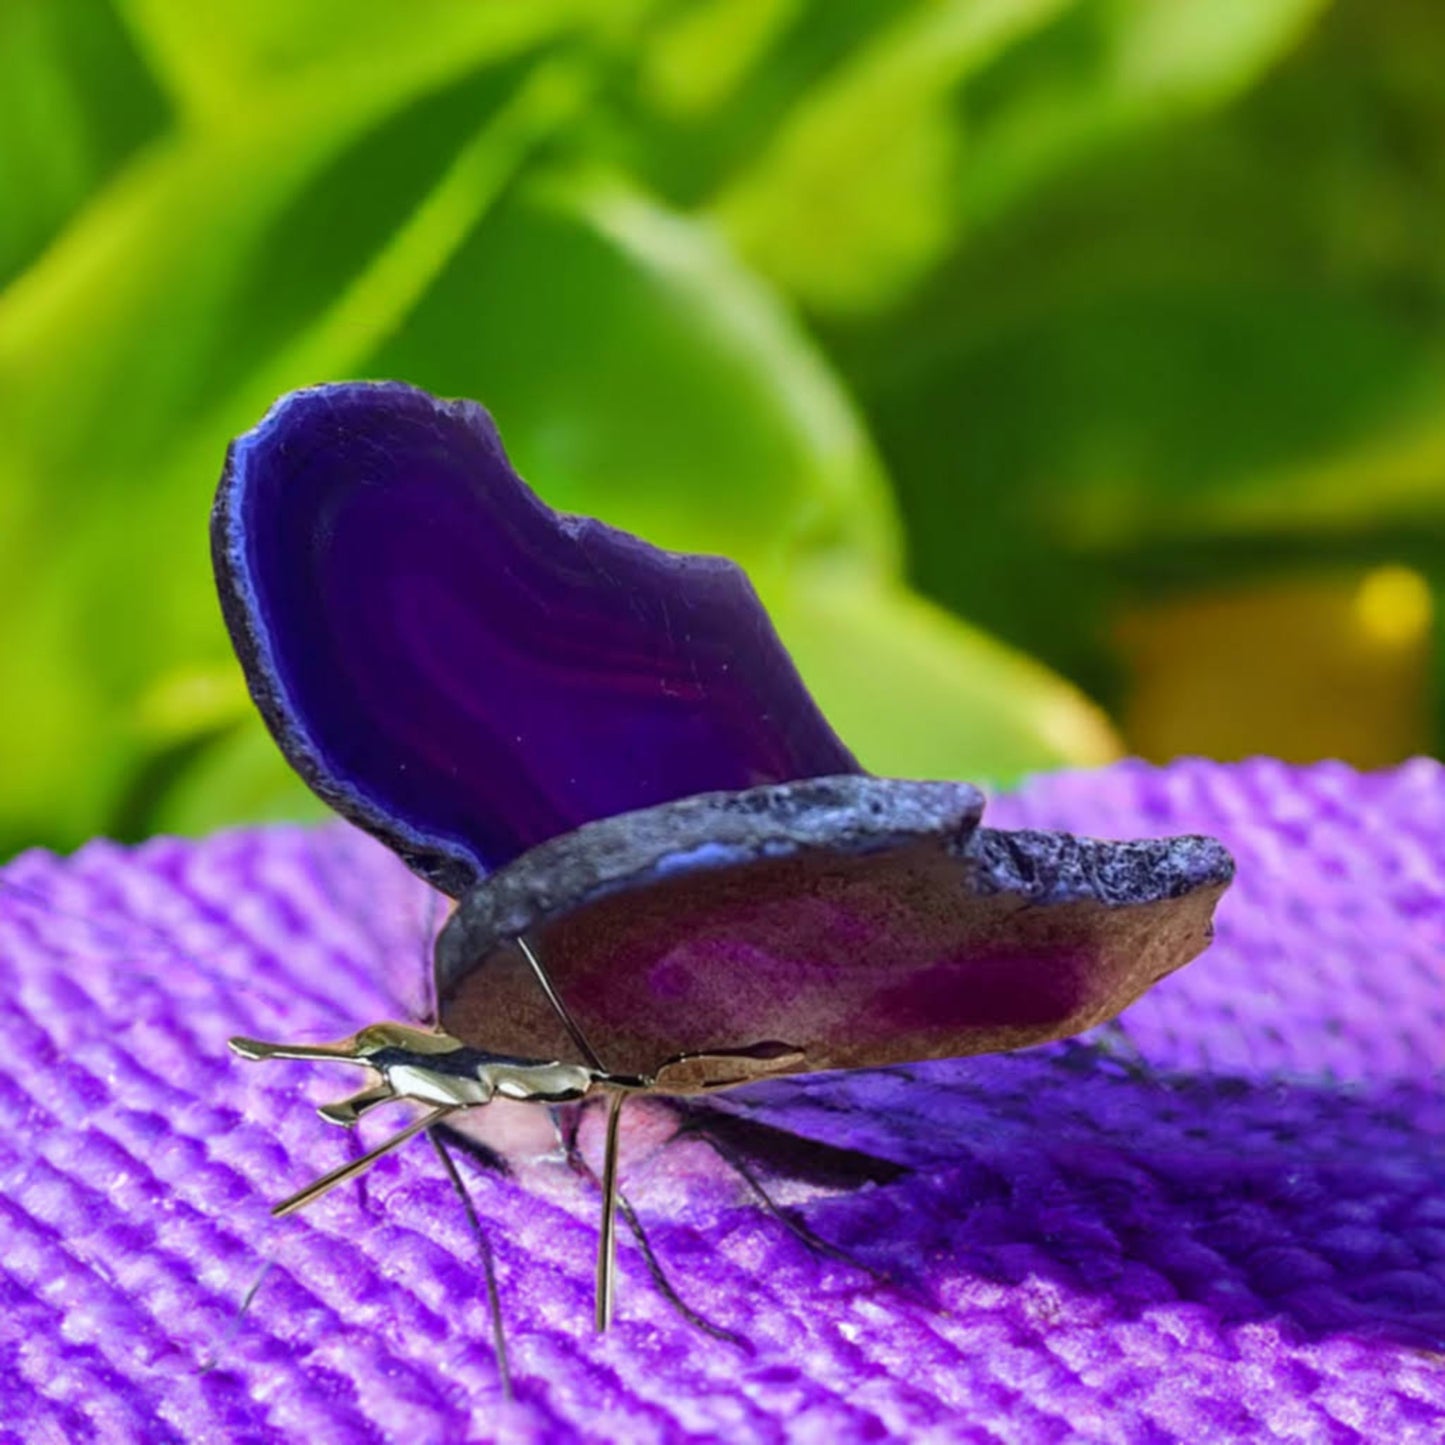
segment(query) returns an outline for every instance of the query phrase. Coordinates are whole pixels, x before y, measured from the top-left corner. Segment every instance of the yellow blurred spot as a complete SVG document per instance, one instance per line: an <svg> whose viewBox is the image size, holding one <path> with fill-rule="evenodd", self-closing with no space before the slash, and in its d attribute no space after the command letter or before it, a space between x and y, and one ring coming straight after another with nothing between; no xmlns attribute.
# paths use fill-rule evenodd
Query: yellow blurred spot
<svg viewBox="0 0 1445 1445"><path fill-rule="evenodd" d="M1156 761L1191 752L1228 760L1264 753L1297 763L1336 757L1360 767L1385 767L1428 748L1432 740L1430 598L1424 580L1406 567L1390 566L1351 574L1331 571L1163 600L1120 617L1116 635L1132 678L1123 720L1127 743L1142 755Z"/></svg>
<svg viewBox="0 0 1445 1445"><path fill-rule="evenodd" d="M1432 623L1433 607L1429 585L1420 574L1407 567L1391 565L1378 568L1366 575L1360 583L1355 599L1355 615L1361 629L1368 638L1384 646L1395 648L1406 647L1416 643L1427 633Z"/></svg>
<svg viewBox="0 0 1445 1445"><path fill-rule="evenodd" d="M157 679L140 699L135 714L136 725L141 734L157 743L170 744L229 725L250 714L250 702L241 673L235 666L208 668L189 668L170 672Z"/></svg>
<svg viewBox="0 0 1445 1445"><path fill-rule="evenodd" d="M1123 751L1118 737L1105 716L1096 706L1080 696L1060 688L1033 715L1040 738L1067 760L1067 766L1100 766L1118 759Z"/></svg>

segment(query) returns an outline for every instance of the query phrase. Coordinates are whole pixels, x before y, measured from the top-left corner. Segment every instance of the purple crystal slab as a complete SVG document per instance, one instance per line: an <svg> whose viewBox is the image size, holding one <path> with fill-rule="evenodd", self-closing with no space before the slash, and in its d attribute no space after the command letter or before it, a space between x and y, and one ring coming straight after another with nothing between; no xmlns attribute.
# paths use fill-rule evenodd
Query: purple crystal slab
<svg viewBox="0 0 1445 1445"><path fill-rule="evenodd" d="M1004 1051L1072 1035L1112 1017L1151 986L1196 956L1210 942L1212 910L1234 873L1225 847L1203 836L1113 844L1047 832L977 829L982 797L965 785L843 777L695 797L587 825L534 849L468 892L437 942L436 974L443 1029L476 1046L525 1057L576 1058L565 1030L543 998L515 939L524 935L539 949L553 982L607 1069L651 1077L681 1054L736 1053L774 1042L800 1051L796 1072L847 1069Z"/></svg>
<svg viewBox="0 0 1445 1445"><path fill-rule="evenodd" d="M328 803L396 849L417 872L454 896L527 849L591 820L703 792L857 771L857 764L811 700L744 573L723 559L663 552L600 522L553 512L515 476L488 414L473 402L445 402L397 383L346 383L292 393L231 448L216 501L211 538L223 609L258 707L289 761Z"/></svg>

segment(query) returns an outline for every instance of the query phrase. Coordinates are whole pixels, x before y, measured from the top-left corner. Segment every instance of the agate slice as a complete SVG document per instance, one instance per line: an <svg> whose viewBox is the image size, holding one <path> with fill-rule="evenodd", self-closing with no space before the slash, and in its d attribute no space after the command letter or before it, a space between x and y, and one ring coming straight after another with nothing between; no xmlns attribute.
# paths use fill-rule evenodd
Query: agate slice
<svg viewBox="0 0 1445 1445"><path fill-rule="evenodd" d="M574 1060L647 1081L683 1054L737 1055L773 1042L798 1054L791 1068L829 1069L1006 1049L1075 1033L1105 1019L1206 946L1213 906L1232 873L1227 853L1207 838L1127 845L979 829L983 798L966 784L896 782L864 776L806 691L745 575L726 560L667 553L599 522L553 512L514 473L485 411L395 383L344 383L293 393L230 449L211 534L222 605L256 701L287 757L316 791L463 902L438 943L436 977L443 1029L468 1045L530 1060Z"/></svg>
<svg viewBox="0 0 1445 1445"><path fill-rule="evenodd" d="M528 938L581 1032L610 1071L652 1079L667 1093L740 1081L678 1067L682 1057L739 1057L763 1042L778 1046L768 1073L854 1068L1007 1050L1069 1036L1107 1020L1207 945L1215 903L1233 874L1231 858L1217 841L1200 837L1118 844L1045 833L977 828L983 799L965 785L842 777L694 798L590 824L533 850L470 892L439 937L435 968L443 1031L505 1053L574 1060L577 1052L516 942Z"/></svg>
<svg viewBox="0 0 1445 1445"><path fill-rule="evenodd" d="M257 706L292 766L327 803L380 838L429 881L454 896L529 848L589 821L698 793L859 770L808 694L744 573L724 559L668 553L594 520L554 512L512 470L490 416L474 402L445 402L398 383L349 383L293 392L230 448L212 519L212 548L222 608Z"/></svg>

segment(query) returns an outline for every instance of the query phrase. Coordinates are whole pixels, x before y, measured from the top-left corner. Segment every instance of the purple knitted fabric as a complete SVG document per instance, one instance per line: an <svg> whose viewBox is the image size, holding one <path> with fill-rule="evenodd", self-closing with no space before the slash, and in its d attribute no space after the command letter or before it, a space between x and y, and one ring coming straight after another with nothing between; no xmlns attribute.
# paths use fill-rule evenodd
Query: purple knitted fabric
<svg viewBox="0 0 1445 1445"><path fill-rule="evenodd" d="M813 1253L757 1204L740 1175L656 1104L637 1104L624 1122L623 1182L679 1295L715 1324L748 1338L746 1350L690 1327L651 1283L631 1236L622 1232L618 1324L601 1340L590 1331L597 1192L555 1156L545 1113L495 1105L486 1126L514 1164L509 1178L460 1162L496 1251L518 1398L502 1400L475 1241L432 1152L421 1140L297 1218L271 1222L266 1206L350 1155L348 1135L319 1121L311 1106L360 1086L360 1072L234 1060L227 1036L323 1038L424 1009L430 894L380 847L349 828L270 828L126 849L98 842L68 861L27 853L0 872L0 956L7 1048L0 1080L0 1438L12 1441L441 1441L507 1439L802 1441L1440 1441L1445 1417L1445 769L1426 761L1378 775L1260 763L1119 768L1044 778L991 804L987 821L1120 836L1212 831L1236 852L1239 879L1222 904L1216 946L1128 1012L1125 1039L922 1067L779 1081L720 1099L731 1112L908 1166L890 1182L844 1187L769 1175L773 1195L854 1262ZM268 1259L273 1264L240 1323L237 1304ZM581 1140L595 1162L601 1128L589 1117ZM367 1138L408 1117L396 1109Z"/></svg>

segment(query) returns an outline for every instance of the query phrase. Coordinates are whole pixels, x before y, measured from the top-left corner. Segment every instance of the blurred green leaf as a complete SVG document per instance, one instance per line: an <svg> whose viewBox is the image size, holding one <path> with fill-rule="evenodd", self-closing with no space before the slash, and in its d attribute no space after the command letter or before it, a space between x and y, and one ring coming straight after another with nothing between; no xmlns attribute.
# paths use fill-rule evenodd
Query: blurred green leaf
<svg viewBox="0 0 1445 1445"><path fill-rule="evenodd" d="M977 224L1033 198L1041 186L1102 150L1219 106L1244 90L1297 43L1331 0L1125 0L1078 0L1057 22L1006 58L975 96L965 96L963 111L973 136L960 181L961 214L967 224Z"/></svg>
<svg viewBox="0 0 1445 1445"><path fill-rule="evenodd" d="M1114 738L1080 694L999 637L1109 698L1119 683L1111 620L1130 597L1308 557L1409 561L1434 579L1445 528L1445 11L1417 0L535 0L314 1L10 0L0 28L0 657L0 751L12 762L0 808L0 845L289 812L299 796L240 693L210 591L204 520L224 444L285 388L338 376L392 374L490 405L521 469L553 503L599 515L674 547L726 551L749 569L824 706L867 763L884 772L989 776L1109 755ZM896 498L908 523L912 577L967 625L907 590Z"/></svg>
<svg viewBox="0 0 1445 1445"><path fill-rule="evenodd" d="M259 105L243 129L177 129L139 155L85 206L67 232L0 296L0 580L0 692L25 704L8 709L0 733L5 756L26 760L7 786L0 837L77 841L122 803L130 773L153 747L138 719L145 694L172 669L225 656L204 544L209 497L228 437L254 420L271 396L261 371L304 337L320 336L353 277L316 264L279 313L260 307L239 314L235 302L264 288L258 271L287 274L287 257L274 241L311 183L353 151L387 151L391 120L488 66L504 65L560 24L539 7L525 29L511 22L500 50L493 35L445 49L432 34L421 47L397 37L384 81L360 92L345 71ZM451 159L473 180L492 162L492 187L461 220L462 233L536 137L473 96L417 164L445 177ZM368 213L372 251L386 253L414 216L406 191L376 198L366 167L357 167L337 204ZM254 359L239 375L226 361L234 344ZM371 275L370 257L360 257L348 269Z"/></svg>
<svg viewBox="0 0 1445 1445"><path fill-rule="evenodd" d="M1441 518L1445 473L1426 452L1401 455L1398 488L1379 457L1352 469L1357 450L1396 433L1429 397L1433 359L1417 334L1368 305L1327 291L1170 288L1088 299L939 359L872 395L873 415L917 527L913 564L929 593L1063 670L1107 690L1096 651L1117 596L1120 553L1153 553L1153 572L1167 577L1170 549L1269 526L1304 543L1338 510L1337 523L1383 525L1409 497Z"/></svg>
<svg viewBox="0 0 1445 1445"><path fill-rule="evenodd" d="M366 44L313 47L318 32L267 7L218 9L205 36L191 10L156 0L133 0L127 19L182 117L90 199L58 241L0 296L0 508L0 690L26 702L0 721L0 749L26 761L0 805L4 841L73 841L98 827L200 826L292 806L294 785L217 669L229 655L211 593L204 537L206 512L226 439L253 423L278 391L333 376L390 373L492 404L525 470L554 498L679 545L734 552L797 625L804 668L857 714L864 683L843 684L850 608L793 592L788 579L809 557L841 560L918 638L891 648L890 665L914 655L922 692L939 700L912 713L903 756L976 771L1092 754L1101 726L1079 703L1083 742L1036 725L1038 696L1073 694L1028 666L1001 669L986 643L909 608L896 583L896 520L871 444L825 362L776 301L709 233L590 168L570 137L637 6L586 4L491 9L437 4L424 34L379 6L359 17ZM962 732L946 713L1003 678L1014 689L985 728ZM883 724L870 746L889 767ZM578 160L538 167L548 148Z"/></svg>
<svg viewBox="0 0 1445 1445"><path fill-rule="evenodd" d="M663 22L646 28L631 53L631 66L619 66L611 93L611 128L603 134L615 161L645 186L680 209L699 209L768 152L800 102L898 21L906 0L680 0L662 12Z"/></svg>
<svg viewBox="0 0 1445 1445"><path fill-rule="evenodd" d="M961 138L949 105L956 89L1020 38L1066 9L1070 0L955 0L947 4L915 5L808 94L792 110L772 145L715 203L716 214L750 260L801 298L828 309L868 308L888 299L941 251L954 229L950 190Z"/></svg>
<svg viewBox="0 0 1445 1445"><path fill-rule="evenodd" d="M276 745L254 711L231 731L206 741L188 757L179 757L172 786L150 790L139 825L150 832L198 835L237 822L318 821L334 816L292 771L280 763Z"/></svg>
<svg viewBox="0 0 1445 1445"><path fill-rule="evenodd" d="M929 603L895 581L824 565L763 584L765 598L802 674L829 717L866 766L882 775L966 779L1005 786L1027 773L1064 765L1089 767L1115 759L1121 750L1116 736L1100 710L1048 669Z"/></svg>
<svg viewBox="0 0 1445 1445"><path fill-rule="evenodd" d="M879 407L887 435L896 439L898 464L943 507L954 508L963 493L987 494L1053 546L1111 550L1272 511L1299 527L1326 513L1350 487L1325 488L1318 477L1292 495L1286 474L1312 457L1337 459L1422 422L1439 394L1439 355L1433 342L1366 300L1281 282L1273 287L1176 286L1092 297L999 334L983 336L911 374L892 377ZM1355 488L1347 500L1358 511L1381 516L1388 501Z"/></svg>
<svg viewBox="0 0 1445 1445"><path fill-rule="evenodd" d="M1433 240L1445 225L1445 177L1438 145L1445 95L1395 80L1407 52L1445 58L1445 15L1419 12L1412 39L1347 6L1333 13L1265 87L1221 113L1181 113L1032 183L1028 196L961 236L954 256L905 306L834 329L831 348L863 401L912 525L915 574L928 593L1106 697L1118 696L1110 623L1128 594L1295 566L1328 544L1331 557L1367 563L1398 559L1403 526L1445 535L1445 275ZM1016 85L996 75L1006 112Z"/></svg>
<svg viewBox="0 0 1445 1445"><path fill-rule="evenodd" d="M403 6L384 0L209 0L202 6L187 0L118 0L158 74L192 123L207 130L253 131L257 118L283 98L319 92L333 98L345 94L366 105L414 86L418 73L453 74L475 58L516 51L542 36L583 21L594 28L626 30L650 0L529 0L523 5L488 0L410 0Z"/></svg>
<svg viewBox="0 0 1445 1445"><path fill-rule="evenodd" d="M1179 116L1226 101L1287 50L1329 0L1020 0L956 0L912 6L798 101L768 146L716 201L716 211L751 262L819 310L845 313L872 310L893 301L976 225L1030 198L1040 185L1101 148Z"/></svg>
<svg viewBox="0 0 1445 1445"><path fill-rule="evenodd" d="M8 0L0 9L0 245L0 285L33 259L83 201L144 143L159 134L168 117L166 105L107 0Z"/></svg>
<svg viewBox="0 0 1445 1445"><path fill-rule="evenodd" d="M345 69L258 98L235 125L180 127L115 179L55 247L0 297L0 412L14 441L5 464L21 471L20 491L38 493L40 475L89 471L100 456L111 471L152 461L204 407L217 405L234 373L225 367L242 301L260 290L253 268L262 265L281 286L288 257L276 246L276 233L303 203L306 188L344 164L348 151L392 150L384 174L394 177L399 166L388 124L405 124L405 112L566 30L556 5L526 9L528 25L465 27L449 38L430 30L422 43L403 26L387 51L385 73L360 86ZM345 192L366 217L373 246L406 220L415 191L378 191L358 166ZM464 96L447 126L416 149L411 162L423 173L439 171L467 138L467 99L473 129L486 123L486 98ZM313 291L292 306L322 308L333 295L339 277L308 267ZM327 219L338 228L337 253L357 264L345 230L351 220L339 204Z"/></svg>

